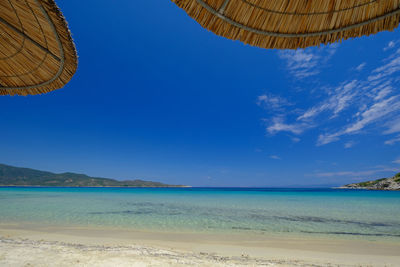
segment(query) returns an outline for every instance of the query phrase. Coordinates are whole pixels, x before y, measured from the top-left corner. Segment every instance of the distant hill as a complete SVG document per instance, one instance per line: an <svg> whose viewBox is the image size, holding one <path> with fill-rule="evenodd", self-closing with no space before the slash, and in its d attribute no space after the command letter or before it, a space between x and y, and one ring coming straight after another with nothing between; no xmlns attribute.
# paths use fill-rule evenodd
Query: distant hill
<svg viewBox="0 0 400 267"><path fill-rule="evenodd" d="M57 174L49 172L26 168L13 167L8 165L0 164L0 186L44 186L67 187L184 187L186 186L174 185L170 185L157 182L138 180L128 180L122 181L106 178L91 177L84 174L69 173L71 172Z"/></svg>
<svg viewBox="0 0 400 267"><path fill-rule="evenodd" d="M346 189L359 189L380 190L400 190L400 172L393 177L389 178L383 178L371 181L350 184L340 187Z"/></svg>

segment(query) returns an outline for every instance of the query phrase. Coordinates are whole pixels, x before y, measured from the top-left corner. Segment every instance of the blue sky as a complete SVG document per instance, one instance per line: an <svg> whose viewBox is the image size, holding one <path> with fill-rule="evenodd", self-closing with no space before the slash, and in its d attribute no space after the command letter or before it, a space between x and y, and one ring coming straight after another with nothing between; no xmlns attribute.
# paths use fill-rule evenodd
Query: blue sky
<svg viewBox="0 0 400 267"><path fill-rule="evenodd" d="M204 29L168 0L142 1L119 1L118 5L105 1L71 1L57 1L69 23L79 54L78 70L70 83L62 89L45 95L24 97L0 97L1 126L0 137L0 163L59 172L72 171L94 176L124 179L142 179L197 186L289 186L334 185L391 175L400 170L400 30L345 41L333 45L294 51L265 50L219 37Z"/></svg>

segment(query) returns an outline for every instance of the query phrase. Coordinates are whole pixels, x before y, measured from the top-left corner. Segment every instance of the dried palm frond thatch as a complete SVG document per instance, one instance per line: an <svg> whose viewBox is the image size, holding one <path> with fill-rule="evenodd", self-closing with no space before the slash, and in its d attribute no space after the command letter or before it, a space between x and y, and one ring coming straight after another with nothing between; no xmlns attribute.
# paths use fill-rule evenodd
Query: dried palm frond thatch
<svg viewBox="0 0 400 267"><path fill-rule="evenodd" d="M239 40L247 44L264 48L294 49L331 43L355 37L373 34L385 30L393 30L398 26L400 19L400 0L171 0L183 9L193 18L205 28L221 36L234 40Z"/></svg>
<svg viewBox="0 0 400 267"><path fill-rule="evenodd" d="M0 2L0 95L24 95L45 93L63 87L71 78L75 72L77 67L77 54L65 19L53 0L6 0Z"/></svg>

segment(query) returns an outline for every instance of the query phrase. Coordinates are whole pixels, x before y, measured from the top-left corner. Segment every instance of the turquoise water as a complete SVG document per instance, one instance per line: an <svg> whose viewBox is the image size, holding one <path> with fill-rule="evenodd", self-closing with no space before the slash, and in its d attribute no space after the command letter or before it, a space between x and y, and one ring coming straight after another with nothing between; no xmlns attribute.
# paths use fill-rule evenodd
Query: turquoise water
<svg viewBox="0 0 400 267"><path fill-rule="evenodd" d="M257 189L207 188L63 188L0 188L0 223L10 223L70 226L130 228L137 230L204 232L283 234L294 235L319 236L370 239L387 239L400 242L400 192L366 191L358 190L308 189Z"/></svg>

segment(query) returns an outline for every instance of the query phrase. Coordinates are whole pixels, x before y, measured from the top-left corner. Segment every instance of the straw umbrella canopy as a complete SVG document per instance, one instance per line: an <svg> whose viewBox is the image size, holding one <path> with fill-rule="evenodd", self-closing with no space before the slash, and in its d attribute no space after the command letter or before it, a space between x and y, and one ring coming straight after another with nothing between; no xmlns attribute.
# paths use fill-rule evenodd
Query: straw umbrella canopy
<svg viewBox="0 0 400 267"><path fill-rule="evenodd" d="M247 44L264 48L294 49L331 43L355 37L373 34L385 30L393 30L398 26L400 19L400 0L171 0L183 9L193 18L205 28L221 36L234 40L239 40Z"/></svg>
<svg viewBox="0 0 400 267"><path fill-rule="evenodd" d="M24 95L45 93L62 87L69 81L75 72L77 67L77 54L68 28L65 19L53 0L5 0L0 2L0 95Z"/></svg>

